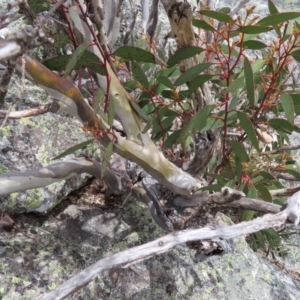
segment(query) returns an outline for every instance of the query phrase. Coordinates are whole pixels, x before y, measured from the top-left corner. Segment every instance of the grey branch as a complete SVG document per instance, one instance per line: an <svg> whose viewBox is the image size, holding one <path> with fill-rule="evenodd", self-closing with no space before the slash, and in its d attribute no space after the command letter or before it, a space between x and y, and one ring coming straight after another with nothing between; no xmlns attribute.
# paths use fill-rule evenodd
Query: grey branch
<svg viewBox="0 0 300 300"><path fill-rule="evenodd" d="M60 181L64 179L68 179L79 174L86 173L99 178L101 177L101 164L96 161L84 158L70 159L65 161L56 163L42 168L20 172L9 172L0 175L0 195L10 194L14 192L41 187ZM107 169L103 177L108 186L115 192L119 191L122 192L123 190L122 184L120 178L108 169Z"/></svg>
<svg viewBox="0 0 300 300"><path fill-rule="evenodd" d="M82 271L70 279L53 291L38 298L40 300L57 300L62 299L73 293L91 281L102 272L109 269L120 266L126 267L126 265L142 261L155 255L163 253L170 250L176 246L183 243L200 240L209 240L218 238L223 239L230 239L243 236L265 229L281 226L291 222L299 226L300 212L300 199L298 193L290 198L288 202L285 210L275 215L268 214L250 221L237 224L230 226L225 226L213 228L205 228L180 231L172 233L148 243L111 255L101 260Z"/></svg>

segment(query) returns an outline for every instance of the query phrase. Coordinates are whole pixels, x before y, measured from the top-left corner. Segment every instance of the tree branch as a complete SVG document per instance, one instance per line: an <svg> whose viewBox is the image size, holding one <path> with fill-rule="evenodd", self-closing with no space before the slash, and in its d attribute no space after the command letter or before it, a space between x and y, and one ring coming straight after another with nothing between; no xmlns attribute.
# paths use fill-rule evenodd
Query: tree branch
<svg viewBox="0 0 300 300"><path fill-rule="evenodd" d="M88 283L105 270L120 266L124 268L128 265L148 259L154 255L160 254L170 250L176 246L183 243L200 240L209 240L218 238L225 239L231 239L243 236L265 229L281 226L291 222L298 226L300 215L300 200L298 196L289 200L285 210L275 215L269 214L251 221L245 222L230 226L217 227L213 229L207 227L199 229L188 230L175 232L153 241L109 256L101 260L82 271L70 279L53 291L43 295L38 298L40 300L57 300L62 299L73 293Z"/></svg>

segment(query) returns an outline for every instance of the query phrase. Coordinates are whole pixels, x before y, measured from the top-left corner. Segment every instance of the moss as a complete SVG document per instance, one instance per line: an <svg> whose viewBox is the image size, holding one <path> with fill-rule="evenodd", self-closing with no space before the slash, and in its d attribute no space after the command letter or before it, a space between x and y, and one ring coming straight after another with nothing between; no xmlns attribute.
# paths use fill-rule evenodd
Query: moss
<svg viewBox="0 0 300 300"><path fill-rule="evenodd" d="M31 121L31 118L21 118L19 121L20 124L31 126L35 127L37 126L35 122Z"/></svg>
<svg viewBox="0 0 300 300"><path fill-rule="evenodd" d="M2 174L6 172L7 172L8 168L1 164L0 165L0 174Z"/></svg>
<svg viewBox="0 0 300 300"><path fill-rule="evenodd" d="M10 126L4 126L1 130L2 136L9 136L10 134Z"/></svg>
<svg viewBox="0 0 300 300"><path fill-rule="evenodd" d="M19 284L21 281L21 279L17 277L12 277L12 283L15 284Z"/></svg>
<svg viewBox="0 0 300 300"><path fill-rule="evenodd" d="M24 203L24 208L25 206L28 210L32 210L39 207L41 204L43 200L42 197L41 189L39 188L35 188L37 189L32 189L28 191L28 197L27 195L26 200Z"/></svg>

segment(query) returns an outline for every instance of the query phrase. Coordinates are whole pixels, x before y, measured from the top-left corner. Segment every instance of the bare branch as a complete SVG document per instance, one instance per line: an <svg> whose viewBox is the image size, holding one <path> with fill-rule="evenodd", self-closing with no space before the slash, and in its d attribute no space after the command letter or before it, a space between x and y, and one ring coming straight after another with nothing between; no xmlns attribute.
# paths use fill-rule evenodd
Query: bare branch
<svg viewBox="0 0 300 300"><path fill-rule="evenodd" d="M47 113L50 112L57 112L59 108L59 106L57 102L54 102L43 105L33 108L25 110L19 111L14 111L10 112L2 110L0 110L0 118L5 118L8 112L8 119L19 119L25 117L29 117Z"/></svg>
<svg viewBox="0 0 300 300"><path fill-rule="evenodd" d="M205 228L189 230L174 232L156 240L109 256L101 260L82 271L70 279L53 291L38 298L40 300L58 300L66 297L82 287L92 280L102 272L109 269L126 265L141 261L149 258L155 255L163 253L171 249L180 244L193 241L202 240L209 240L218 238L225 239L230 239L243 236L265 229L282 226L291 221L296 225L298 225L300 214L300 200L297 196L296 199L289 202L287 208L283 211L275 215L269 214L251 221L245 222L230 226L215 227L214 229L205 227Z"/></svg>
<svg viewBox="0 0 300 300"><path fill-rule="evenodd" d="M297 187L287 188L286 188L275 190L269 190L269 191L273 198L276 197L285 197L290 196L297 192L298 191L300 191L300 186Z"/></svg>
<svg viewBox="0 0 300 300"><path fill-rule="evenodd" d="M289 181L300 181L300 180L299 180L292 175L290 174L285 173L273 172L272 175L278 179L283 179Z"/></svg>
<svg viewBox="0 0 300 300"><path fill-rule="evenodd" d="M275 150L269 151L262 153L265 155L275 154L287 151L295 150L299 150L300 149L300 145L295 145L293 146L284 146L280 148Z"/></svg>
<svg viewBox="0 0 300 300"><path fill-rule="evenodd" d="M157 25L158 19L158 5L159 1L157 0L153 0L152 3L151 11L148 23L147 33L150 37L151 42L154 36Z"/></svg>
<svg viewBox="0 0 300 300"><path fill-rule="evenodd" d="M48 185L52 183L60 181L64 179L68 179L79 174L86 173L101 179L101 164L94 160L83 158L78 158L76 159L69 159L65 161L56 163L43 168L19 172L9 172L0 175L0 195L3 195L28 189L36 188ZM107 169L103 177L105 181L112 190L116 192L123 190L120 178L108 169Z"/></svg>

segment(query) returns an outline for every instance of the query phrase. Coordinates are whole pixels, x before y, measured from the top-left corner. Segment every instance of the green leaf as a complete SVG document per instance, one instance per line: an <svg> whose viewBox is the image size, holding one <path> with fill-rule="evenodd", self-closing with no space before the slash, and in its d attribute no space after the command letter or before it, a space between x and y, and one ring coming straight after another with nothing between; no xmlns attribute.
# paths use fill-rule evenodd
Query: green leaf
<svg viewBox="0 0 300 300"><path fill-rule="evenodd" d="M294 59L299 62L300 62L300 50L296 50L291 53L291 54Z"/></svg>
<svg viewBox="0 0 300 300"><path fill-rule="evenodd" d="M151 53L147 51L137 47L127 46L122 46L124 47L119 47L114 53L114 55L122 58L129 61L136 60L134 61L144 62L157 63L157 61L154 55Z"/></svg>
<svg viewBox="0 0 300 300"><path fill-rule="evenodd" d="M274 249L280 245L280 241L281 241L279 236L277 232L272 228L270 228L262 231L266 238L271 248Z"/></svg>
<svg viewBox="0 0 300 300"><path fill-rule="evenodd" d="M272 197L270 193L268 188L265 185L261 184L257 184L256 187L257 190L260 194L263 199L269 202L272 202Z"/></svg>
<svg viewBox="0 0 300 300"><path fill-rule="evenodd" d="M169 78L164 76L159 76L157 79L158 82L171 89L172 90L176 89L175 88L173 84Z"/></svg>
<svg viewBox="0 0 300 300"><path fill-rule="evenodd" d="M76 49L69 60L66 66L65 71L68 74L70 74L73 69L75 69L76 65L83 55L85 51L88 47L90 43L84 43L77 47Z"/></svg>
<svg viewBox="0 0 300 300"><path fill-rule="evenodd" d="M76 70L84 68L88 68L97 73L102 74L100 75L105 75L105 69L100 60L98 56L86 50L82 55L80 59L81 60L78 60L75 67L73 68ZM63 71L66 67L69 60L72 55L63 55L50 59L43 62L44 65L51 70Z"/></svg>
<svg viewBox="0 0 300 300"><path fill-rule="evenodd" d="M247 196L247 197L255 199L257 199L257 193L255 188L253 184L252 184L248 186L248 190L246 194Z"/></svg>
<svg viewBox="0 0 300 300"><path fill-rule="evenodd" d="M235 159L236 175L237 181L240 181L242 175L243 167L243 166L240 159L236 156L235 155Z"/></svg>
<svg viewBox="0 0 300 300"><path fill-rule="evenodd" d="M234 22L232 18L227 14L220 12L208 10L200 10L199 13L208 17L210 17L217 20L221 22L229 23L233 23Z"/></svg>
<svg viewBox="0 0 300 300"><path fill-rule="evenodd" d="M294 118L295 112L294 107L293 100L289 94L284 92L281 92L281 96L280 100L285 113L285 115L288 121L292 124L294 123Z"/></svg>
<svg viewBox="0 0 300 300"><path fill-rule="evenodd" d="M134 79L140 83L143 87L147 88L149 87L149 83L147 77L142 69L136 62L132 62L132 71Z"/></svg>
<svg viewBox="0 0 300 300"><path fill-rule="evenodd" d="M207 74L203 74L198 76L191 81L189 85L189 91L190 95L192 93L198 88L206 82L210 80L214 75Z"/></svg>
<svg viewBox="0 0 300 300"><path fill-rule="evenodd" d="M185 72L175 81L174 85L177 86L181 85L191 80L200 73L204 71L213 64L211 63L202 63L204 64L199 64L194 66L190 68Z"/></svg>
<svg viewBox="0 0 300 300"><path fill-rule="evenodd" d="M298 115L300 115L300 94L289 94L291 97L292 98L295 112Z"/></svg>
<svg viewBox="0 0 300 300"><path fill-rule="evenodd" d="M204 49L199 47L193 46L189 46L187 47L183 47L179 49L171 56L170 57L167 63L167 64L169 68L172 67L178 63L182 60L192 57L202 52L203 50Z"/></svg>
<svg viewBox="0 0 300 300"><path fill-rule="evenodd" d="M230 102L229 106L229 110L232 110L236 109L239 98L238 97L238 92L235 92Z"/></svg>
<svg viewBox="0 0 300 300"><path fill-rule="evenodd" d="M224 122L218 118L210 118L210 116L207 120L207 121L205 125L202 129L204 131L206 131L222 127L224 126Z"/></svg>
<svg viewBox="0 0 300 300"><path fill-rule="evenodd" d="M224 7L218 10L218 11L223 13L228 14L231 12L231 8L229 7Z"/></svg>
<svg viewBox="0 0 300 300"><path fill-rule="evenodd" d="M167 131L172 127L174 120L177 117L175 116L171 116L166 118L165 118L159 122L158 123L157 116L155 119L153 123L152 134L154 135L163 130Z"/></svg>
<svg viewBox="0 0 300 300"><path fill-rule="evenodd" d="M263 48L268 47L267 45L260 41L252 40L248 40L243 43L243 47L246 49L258 50ZM241 46L241 44L236 45L239 46Z"/></svg>
<svg viewBox="0 0 300 300"><path fill-rule="evenodd" d="M142 133L144 134L152 127L154 120L156 117L156 115L153 115L149 120L144 128L143 127Z"/></svg>
<svg viewBox="0 0 300 300"><path fill-rule="evenodd" d="M268 0L268 5L270 14L274 14L278 13L278 10L273 2L274 1Z"/></svg>
<svg viewBox="0 0 300 300"><path fill-rule="evenodd" d="M269 173L264 171L260 171L260 173L259 174L265 178L269 180L275 180L276 179L273 175Z"/></svg>
<svg viewBox="0 0 300 300"><path fill-rule="evenodd" d="M243 162L248 162L250 160L249 157L244 148L241 144L236 141L231 141L232 149L236 156Z"/></svg>
<svg viewBox="0 0 300 300"><path fill-rule="evenodd" d="M253 126L251 122L244 113L240 112L237 112L238 120L239 118L242 127L248 136L253 145L259 153L259 150L260 152L259 146L255 132Z"/></svg>
<svg viewBox="0 0 300 300"><path fill-rule="evenodd" d="M198 28L199 28L209 31L215 31L215 28L210 25L206 22L202 20L193 19L192 23L193 25L194 26Z"/></svg>
<svg viewBox="0 0 300 300"><path fill-rule="evenodd" d="M246 34L258 34L270 31L272 28L271 27L263 26L255 26L247 25L249 26L244 26L237 29L237 33L238 32Z"/></svg>
<svg viewBox="0 0 300 300"><path fill-rule="evenodd" d="M268 121L268 124L276 130L284 133L291 134L294 130L295 129L293 125L288 121L284 119L276 118L275 120L275 118Z"/></svg>
<svg viewBox="0 0 300 300"><path fill-rule="evenodd" d="M134 101L130 101L130 104L138 115L146 121L149 121L149 118L146 112Z"/></svg>
<svg viewBox="0 0 300 300"><path fill-rule="evenodd" d="M252 220L252 219L254 216L256 212L251 210L244 210L242 213L241 217L241 221L248 221Z"/></svg>
<svg viewBox="0 0 300 300"><path fill-rule="evenodd" d="M243 77L245 76L241 77L237 79L228 86L227 91L227 92L231 93L229 92L235 92L239 89L244 88L245 84L245 77Z"/></svg>
<svg viewBox="0 0 300 300"><path fill-rule="evenodd" d="M282 170L280 171L285 172L292 175L299 181L300 179L300 173L293 169L288 169L288 168L284 170Z"/></svg>
<svg viewBox="0 0 300 300"><path fill-rule="evenodd" d="M104 175L108 165L109 165L110 158L113 152L113 142L110 142L107 147L105 151L105 152L102 163L101 170L101 177L102 179Z"/></svg>
<svg viewBox="0 0 300 300"><path fill-rule="evenodd" d="M207 118L208 116L215 107L215 105L208 105L198 112L182 129L176 141L178 143L183 143L188 136L197 131L200 131L206 124Z"/></svg>
<svg viewBox="0 0 300 300"><path fill-rule="evenodd" d="M179 144L176 142L180 134L181 130L176 130L178 131L175 131L167 137L167 138L164 144L164 148L165 150L169 149L174 145Z"/></svg>
<svg viewBox="0 0 300 300"><path fill-rule="evenodd" d="M245 57L244 59L244 63L245 81L246 85L247 95L249 102L251 108L254 108L255 102L255 97L254 84L254 80L253 71L250 63L247 57Z"/></svg>
<svg viewBox="0 0 300 300"><path fill-rule="evenodd" d="M257 23L257 25L270 26L275 26L283 22L284 22L300 17L300 13L298 12L286 12L282 13L277 13L270 15L269 15L262 19Z"/></svg>
<svg viewBox="0 0 300 300"><path fill-rule="evenodd" d="M93 139L86 141L69 148L70 149L68 149L51 160L54 160L59 159L75 152L78 150L79 150L94 142L95 140L96 139Z"/></svg>

